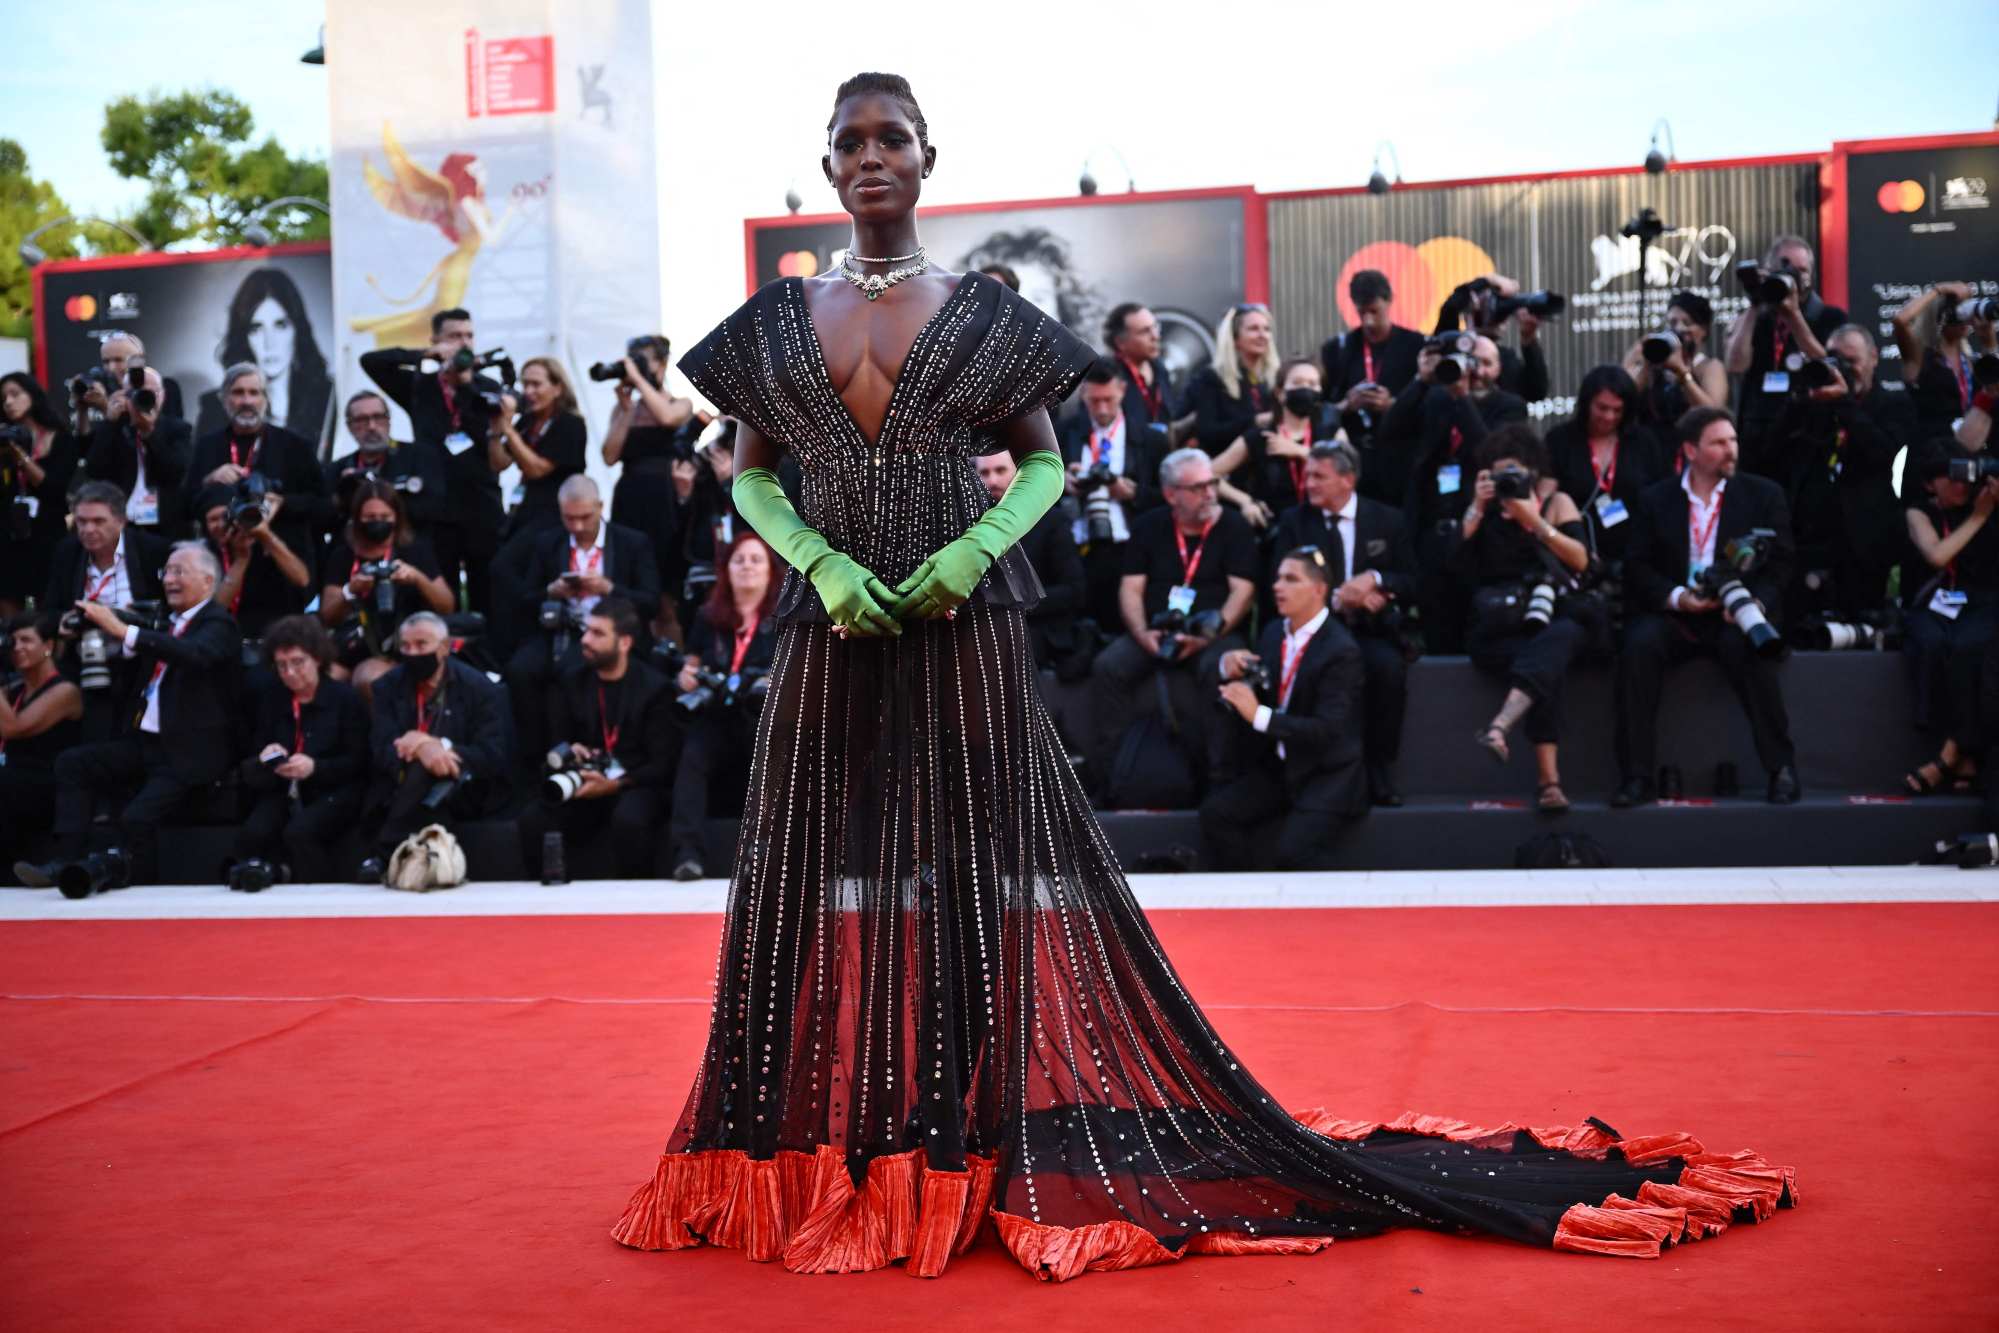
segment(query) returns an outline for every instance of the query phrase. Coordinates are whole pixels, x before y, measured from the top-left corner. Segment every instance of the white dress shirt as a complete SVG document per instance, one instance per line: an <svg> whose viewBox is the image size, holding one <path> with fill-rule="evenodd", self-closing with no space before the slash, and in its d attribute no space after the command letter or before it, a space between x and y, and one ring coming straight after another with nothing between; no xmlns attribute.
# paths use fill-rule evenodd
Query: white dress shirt
<svg viewBox="0 0 1999 1333"><path fill-rule="evenodd" d="M1089 438L1085 443L1081 464L1085 473L1095 465L1096 451L1100 440L1107 441L1109 446L1104 459L1115 476L1124 476L1125 442L1125 420L1121 412L1109 427L1098 427L1092 422ZM1129 540L1130 532L1124 505L1114 498L1107 497L1114 544ZM1080 517L1073 522L1074 539L1079 547L1088 544L1089 535L1087 518Z"/></svg>
<svg viewBox="0 0 1999 1333"><path fill-rule="evenodd" d="M1286 633L1282 642L1282 655L1277 665L1277 678L1280 695L1277 707L1279 712L1288 708L1289 691L1284 686L1284 665L1302 655L1311 639L1326 622L1330 614L1330 607L1325 607L1302 626ZM1252 721L1253 728L1259 732L1267 732L1273 711L1269 705L1259 705ZM1280 740L1276 746L1280 760L1286 757L1285 744ZM1292 683L1295 688L1295 675Z"/></svg>
<svg viewBox="0 0 1999 1333"><path fill-rule="evenodd" d="M87 600L93 600L112 607L129 606L133 600L124 539L121 531L112 559L111 569L107 572L99 569L87 553L84 563L84 580L80 595Z"/></svg>
<svg viewBox="0 0 1999 1333"><path fill-rule="evenodd" d="M1727 482L1727 478L1717 479L1709 500L1704 503L1694 494L1691 485L1691 468L1681 476L1681 488L1688 498L1689 536L1689 562L1691 567L1705 568L1714 562L1719 526L1718 511L1722 503ZM1692 589L1683 584L1669 591L1667 609L1679 610L1683 596L1692 594ZM1693 549L1693 534L1697 531L1704 533L1700 550Z"/></svg>
<svg viewBox="0 0 1999 1333"><path fill-rule="evenodd" d="M163 662L145 687L145 707L139 723L140 730L155 735L160 734L160 689L168 666ZM170 623L170 632L178 637L206 602L204 601L174 615ZM127 626L122 645L123 655L130 657L136 654L140 630L138 626Z"/></svg>
<svg viewBox="0 0 1999 1333"><path fill-rule="evenodd" d="M605 527L601 520L589 548L581 546L573 534L569 537L570 555L569 568L577 572L605 574L606 548L604 543ZM594 595L581 595L573 599L580 614L587 616L602 598Z"/></svg>

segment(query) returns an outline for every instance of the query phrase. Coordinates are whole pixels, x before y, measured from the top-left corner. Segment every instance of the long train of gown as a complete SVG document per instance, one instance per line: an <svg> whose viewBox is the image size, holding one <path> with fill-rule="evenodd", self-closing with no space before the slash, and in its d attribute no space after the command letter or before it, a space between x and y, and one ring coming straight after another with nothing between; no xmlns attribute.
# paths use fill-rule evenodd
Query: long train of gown
<svg viewBox="0 0 1999 1333"><path fill-rule="evenodd" d="M1186 1254L1301 1253L1399 1225L1501 1235L1543 1247L1645 1257L1796 1203L1793 1173L1748 1152L1712 1153L1684 1133L1625 1139L1608 1125L1482 1127L1413 1112L1384 1125L1286 1109L1236 1060L1184 988L1137 905L1042 704L1022 611L1040 587L1012 551L953 620L909 623L900 639L839 638L795 570L781 595L778 649L756 740L718 962L710 1037L693 1089L651 1177L633 1195L612 1235L641 1250L722 1244L800 1272L864 1271L904 1259L908 1273L934 1276L987 1229L1041 1279L1176 1260ZM969 275L916 340L879 439L869 442L832 392L797 280L767 286L681 363L710 399L800 455L805 518L891 584L967 525L987 501L971 464L994 421L1060 397L1090 356L1064 329L996 282Z"/></svg>

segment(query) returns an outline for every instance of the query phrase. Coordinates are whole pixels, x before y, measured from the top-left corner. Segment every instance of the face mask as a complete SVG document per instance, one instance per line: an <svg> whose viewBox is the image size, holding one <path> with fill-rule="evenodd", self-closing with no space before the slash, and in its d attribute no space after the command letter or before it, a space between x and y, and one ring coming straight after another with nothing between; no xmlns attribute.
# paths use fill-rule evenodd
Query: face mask
<svg viewBox="0 0 1999 1333"><path fill-rule="evenodd" d="M418 654L402 653L401 658L402 664L412 680L419 683L429 680L438 670L440 662L437 656L431 653Z"/></svg>
<svg viewBox="0 0 1999 1333"><path fill-rule="evenodd" d="M1284 398L1284 406L1292 415L1309 418L1316 415L1323 400L1319 390L1307 388L1295 388L1286 391Z"/></svg>
<svg viewBox="0 0 1999 1333"><path fill-rule="evenodd" d="M360 523L360 530L363 536L371 542L381 542L386 540L393 534L395 526L392 520L369 520Z"/></svg>

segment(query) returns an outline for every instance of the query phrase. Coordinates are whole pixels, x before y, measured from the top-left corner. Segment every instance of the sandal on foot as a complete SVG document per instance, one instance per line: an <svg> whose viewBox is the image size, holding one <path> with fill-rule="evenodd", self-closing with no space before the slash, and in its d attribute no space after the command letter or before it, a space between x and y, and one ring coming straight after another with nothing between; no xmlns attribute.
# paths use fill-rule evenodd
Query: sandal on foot
<svg viewBox="0 0 1999 1333"><path fill-rule="evenodd" d="M1490 753L1496 761L1503 764L1508 760L1510 752L1507 743L1505 731L1496 725L1491 725L1475 733L1474 738L1475 743Z"/></svg>
<svg viewBox="0 0 1999 1333"><path fill-rule="evenodd" d="M1906 773L1904 779L1905 789L1910 795L1920 797L1934 794L1946 783L1948 771L1939 760L1931 760Z"/></svg>
<svg viewBox="0 0 1999 1333"><path fill-rule="evenodd" d="M1560 782L1539 783L1536 789L1536 806L1539 811L1545 813L1561 813L1571 809L1571 803L1563 791Z"/></svg>

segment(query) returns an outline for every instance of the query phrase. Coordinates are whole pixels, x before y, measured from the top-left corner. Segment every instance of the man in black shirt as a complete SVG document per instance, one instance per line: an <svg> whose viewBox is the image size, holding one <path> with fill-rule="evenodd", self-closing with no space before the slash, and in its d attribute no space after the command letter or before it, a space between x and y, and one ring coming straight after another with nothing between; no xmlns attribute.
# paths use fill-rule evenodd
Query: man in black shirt
<svg viewBox="0 0 1999 1333"><path fill-rule="evenodd" d="M1848 321L1845 310L1825 304L1813 288L1815 257L1809 244L1801 237L1786 234L1773 241L1763 259L1764 270L1789 274L1791 289L1780 304L1753 303L1732 324L1725 343L1723 357L1726 370L1737 378L1742 468L1759 475L1773 476L1774 462L1768 458L1764 439L1789 396L1791 371L1787 359L1794 353L1809 362L1825 358L1824 342L1836 328Z"/></svg>
<svg viewBox="0 0 1999 1333"><path fill-rule="evenodd" d="M426 352L384 348L362 354L360 368L409 414L412 424L413 448L439 453L447 482L449 519L436 522L431 538L448 583L457 588L462 578L471 610L492 614L491 557L497 550L504 515L498 478L488 447L500 386L490 378L476 377L472 368L453 366L457 352L474 350L473 318L466 310L454 308L434 313L432 320L434 343ZM436 363L433 370L423 369L426 360Z"/></svg>
<svg viewBox="0 0 1999 1333"><path fill-rule="evenodd" d="M1376 445L1376 434L1395 397L1414 379L1424 339L1420 332L1393 324L1390 316L1393 294L1387 275L1375 270L1360 270L1349 280L1349 294L1359 325L1344 335L1328 339L1319 350L1325 373L1325 398L1338 405L1349 440L1364 450ZM1364 468L1368 497L1400 504L1399 477L1392 468Z"/></svg>
<svg viewBox="0 0 1999 1333"><path fill-rule="evenodd" d="M581 630L581 661L563 673L549 696L550 734L557 745L567 743L581 768L563 779L544 775L541 798L525 806L517 819L523 860L531 872L547 873L542 857L546 833L558 829L570 848L600 836L608 823L619 875L633 880L655 875L654 855L684 734L668 677L633 655L634 644L641 630L639 615L628 601L609 597L592 607Z"/></svg>
<svg viewBox="0 0 1999 1333"><path fill-rule="evenodd" d="M1157 472L1167 436L1165 430L1129 415L1130 386L1101 359L1087 370L1077 394L1080 410L1065 416L1057 429L1068 476L1065 487L1069 499L1049 511L1071 517L1073 543L1081 551L1088 582L1087 611L1108 633L1116 633L1121 622L1117 588L1125 570L1124 549L1137 516L1164 503ZM1110 480L1103 485L1087 481L1098 465L1108 469Z"/></svg>
<svg viewBox="0 0 1999 1333"><path fill-rule="evenodd" d="M1091 693L1097 731L1093 765L1101 780L1109 775L1135 700L1149 704L1157 695L1149 685L1154 672L1164 670L1180 725L1201 739L1200 755L1211 775L1225 768L1223 721L1199 682L1216 679L1222 654L1244 644L1240 630L1254 602L1257 553L1254 535L1240 513L1220 503L1211 459L1197 447L1167 454L1159 470L1167 504L1135 519L1119 593L1123 633L1097 655L1092 668ZM1161 654L1168 632L1151 626L1169 607L1189 620L1173 639L1171 657ZM1219 613L1210 633L1198 632L1214 619L1203 613Z"/></svg>
<svg viewBox="0 0 1999 1333"><path fill-rule="evenodd" d="M146 389L137 394L123 388L110 398L110 415L94 429L85 452L84 469L90 479L112 483L127 496L126 516L129 526L170 542L184 535L188 526L182 486L191 453L191 426L183 419L164 414L162 381L158 371L145 367Z"/></svg>
<svg viewBox="0 0 1999 1333"><path fill-rule="evenodd" d="M387 400L378 392L363 390L349 398L345 411L347 430L358 446L354 452L325 463L325 490L333 497L334 517L330 530L336 531L352 517L352 504L356 486L369 473L388 481L400 492L413 535L431 543L434 524L449 518L443 453L393 441Z"/></svg>
<svg viewBox="0 0 1999 1333"><path fill-rule="evenodd" d="M1106 318L1103 330L1104 343L1124 387L1122 410L1127 424L1136 431L1151 425L1169 428L1181 409L1160 353L1160 336L1157 316L1141 303L1127 302L1115 306Z"/></svg>
<svg viewBox="0 0 1999 1333"><path fill-rule="evenodd" d="M1454 332L1467 325L1474 331L1493 340L1499 354L1499 371L1493 382L1497 387L1531 404L1548 397L1549 375L1545 354L1538 341L1539 315L1522 305L1503 316L1497 316L1497 298L1519 296L1520 284L1515 280L1493 272L1456 287L1440 308L1435 332ZM1500 334L1509 318L1517 324L1520 347L1518 353L1499 342Z"/></svg>
<svg viewBox="0 0 1999 1333"><path fill-rule="evenodd" d="M253 364L243 363L227 368L219 395L229 419L224 427L196 441L183 483L188 514L200 522L208 508L194 503L204 487L234 488L249 474L259 474L284 500L269 521L287 546L309 564L317 565L320 535L332 524L333 507L313 444L267 419L268 400L262 372Z"/></svg>

